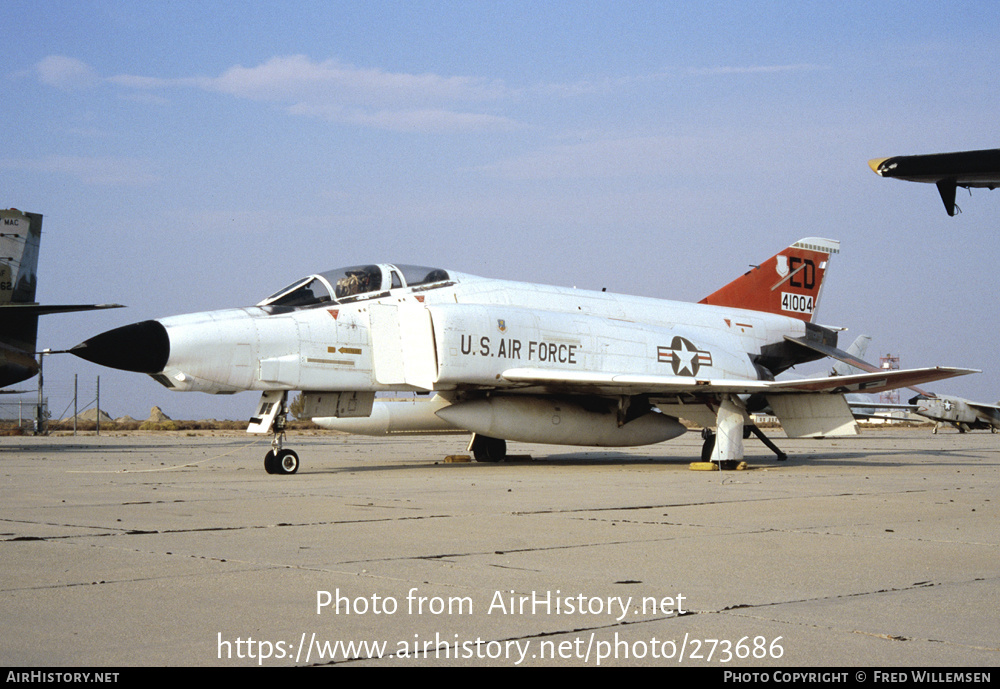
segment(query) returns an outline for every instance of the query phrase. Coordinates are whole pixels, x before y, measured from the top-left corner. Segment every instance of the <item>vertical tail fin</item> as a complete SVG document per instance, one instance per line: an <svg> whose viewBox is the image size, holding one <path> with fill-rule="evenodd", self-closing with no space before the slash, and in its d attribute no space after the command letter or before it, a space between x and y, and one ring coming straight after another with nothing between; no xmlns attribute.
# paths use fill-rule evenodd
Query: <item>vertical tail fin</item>
<svg viewBox="0 0 1000 689"><path fill-rule="evenodd" d="M34 305L37 283L36 275L42 222L42 214L20 212L16 209L0 210L0 307L23 304ZM28 352L34 352L37 333L37 313L27 310L23 313L12 312L6 315L0 338L0 342Z"/></svg>
<svg viewBox="0 0 1000 689"><path fill-rule="evenodd" d="M36 274L42 219L40 214L24 213L15 209L0 210L0 308L3 312L0 333L0 385L7 385L32 377L38 369L34 356L37 335L38 313L30 307L34 302L37 282Z"/></svg>
<svg viewBox="0 0 1000 689"><path fill-rule="evenodd" d="M861 360L865 359L867 349L872 337L864 334L856 338L846 351L850 355ZM845 376L854 374L864 370L856 367L844 361L838 361L833 365L830 376Z"/></svg>
<svg viewBox="0 0 1000 689"><path fill-rule="evenodd" d="M34 303L36 284L36 275L42 220L42 215L34 213L25 213L14 209L0 210L0 304L11 303Z"/></svg>
<svg viewBox="0 0 1000 689"><path fill-rule="evenodd" d="M806 238L798 241L740 277L703 299L699 303L760 311L793 317L808 322L812 321L818 305L824 279L827 272L830 255L839 252L839 241L819 238Z"/></svg>

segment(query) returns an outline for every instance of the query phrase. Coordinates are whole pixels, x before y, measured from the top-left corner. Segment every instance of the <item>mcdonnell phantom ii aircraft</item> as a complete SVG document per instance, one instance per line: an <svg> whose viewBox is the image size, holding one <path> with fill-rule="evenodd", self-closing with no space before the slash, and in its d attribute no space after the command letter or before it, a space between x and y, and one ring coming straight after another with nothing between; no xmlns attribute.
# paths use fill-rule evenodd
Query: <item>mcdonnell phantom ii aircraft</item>
<svg viewBox="0 0 1000 689"><path fill-rule="evenodd" d="M473 434L469 446L478 461L503 460L507 441L593 446L640 446L668 440L685 433L680 417L716 430L710 452L711 461L741 460L748 413L769 406L789 437L832 436L858 433L844 393L890 389L974 372L968 369L938 368L868 372L848 376L776 381L775 376L796 364L828 357L854 359L836 348L837 331L812 323L831 255L840 251L837 240L802 239L696 304L477 277L453 271L407 265L363 265L308 275L251 307L182 315L132 324L97 335L74 347L72 353L103 366L145 373L172 390L229 393L248 390L263 391L247 431L274 435L264 466L269 473L291 474L300 467L297 453L282 446L289 391L301 390L305 417L361 423L360 431L458 430ZM375 401L376 393L392 391L437 393L417 404Z"/></svg>

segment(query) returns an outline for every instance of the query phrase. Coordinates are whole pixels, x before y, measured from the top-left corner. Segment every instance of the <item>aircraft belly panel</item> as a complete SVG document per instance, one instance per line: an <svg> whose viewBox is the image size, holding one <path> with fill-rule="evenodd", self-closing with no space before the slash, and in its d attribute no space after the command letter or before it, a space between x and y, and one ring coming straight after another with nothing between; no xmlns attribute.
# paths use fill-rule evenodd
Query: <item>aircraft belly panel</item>
<svg viewBox="0 0 1000 689"><path fill-rule="evenodd" d="M237 387L246 388L250 387L253 381L252 348L249 343L238 343L234 348L232 363L230 374L232 383Z"/></svg>
<svg viewBox="0 0 1000 689"><path fill-rule="evenodd" d="M343 392L311 392L302 394L302 416L307 418L320 417L351 418L367 418L371 416L374 402L375 392L341 391Z"/></svg>

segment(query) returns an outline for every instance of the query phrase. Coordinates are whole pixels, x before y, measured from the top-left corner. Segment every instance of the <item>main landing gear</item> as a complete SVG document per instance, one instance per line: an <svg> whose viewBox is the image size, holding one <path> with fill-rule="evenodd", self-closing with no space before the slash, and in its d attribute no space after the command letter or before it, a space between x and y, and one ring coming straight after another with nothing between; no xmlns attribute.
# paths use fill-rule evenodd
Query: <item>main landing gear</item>
<svg viewBox="0 0 1000 689"><path fill-rule="evenodd" d="M299 467L299 457L294 451L282 447L285 436L285 427L287 411L287 391L269 391L263 393L256 414L251 418L247 432L263 434L268 433L273 434L272 448L265 456L264 463L265 471L269 474L287 475L296 473Z"/></svg>
<svg viewBox="0 0 1000 689"><path fill-rule="evenodd" d="M744 425L743 432L744 439L749 438L751 434L755 435L770 449L775 453L777 461L783 461L787 460L787 454L782 451L754 424ZM707 427L702 430L703 445L701 453L701 462L711 462L716 439L716 433Z"/></svg>
<svg viewBox="0 0 1000 689"><path fill-rule="evenodd" d="M506 456L506 440L484 436L474 433L469 448L472 452L474 457L477 462L498 462L503 461Z"/></svg>

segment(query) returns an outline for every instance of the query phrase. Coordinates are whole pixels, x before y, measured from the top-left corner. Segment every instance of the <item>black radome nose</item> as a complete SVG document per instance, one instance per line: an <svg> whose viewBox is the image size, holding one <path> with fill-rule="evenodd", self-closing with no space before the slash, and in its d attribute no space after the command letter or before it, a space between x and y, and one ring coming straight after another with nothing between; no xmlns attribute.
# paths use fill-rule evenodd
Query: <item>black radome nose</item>
<svg viewBox="0 0 1000 689"><path fill-rule="evenodd" d="M170 351L169 337L164 326L159 321L149 320L113 329L95 336L73 347L69 351L79 357L100 365L122 370L152 374L161 372L166 365Z"/></svg>

